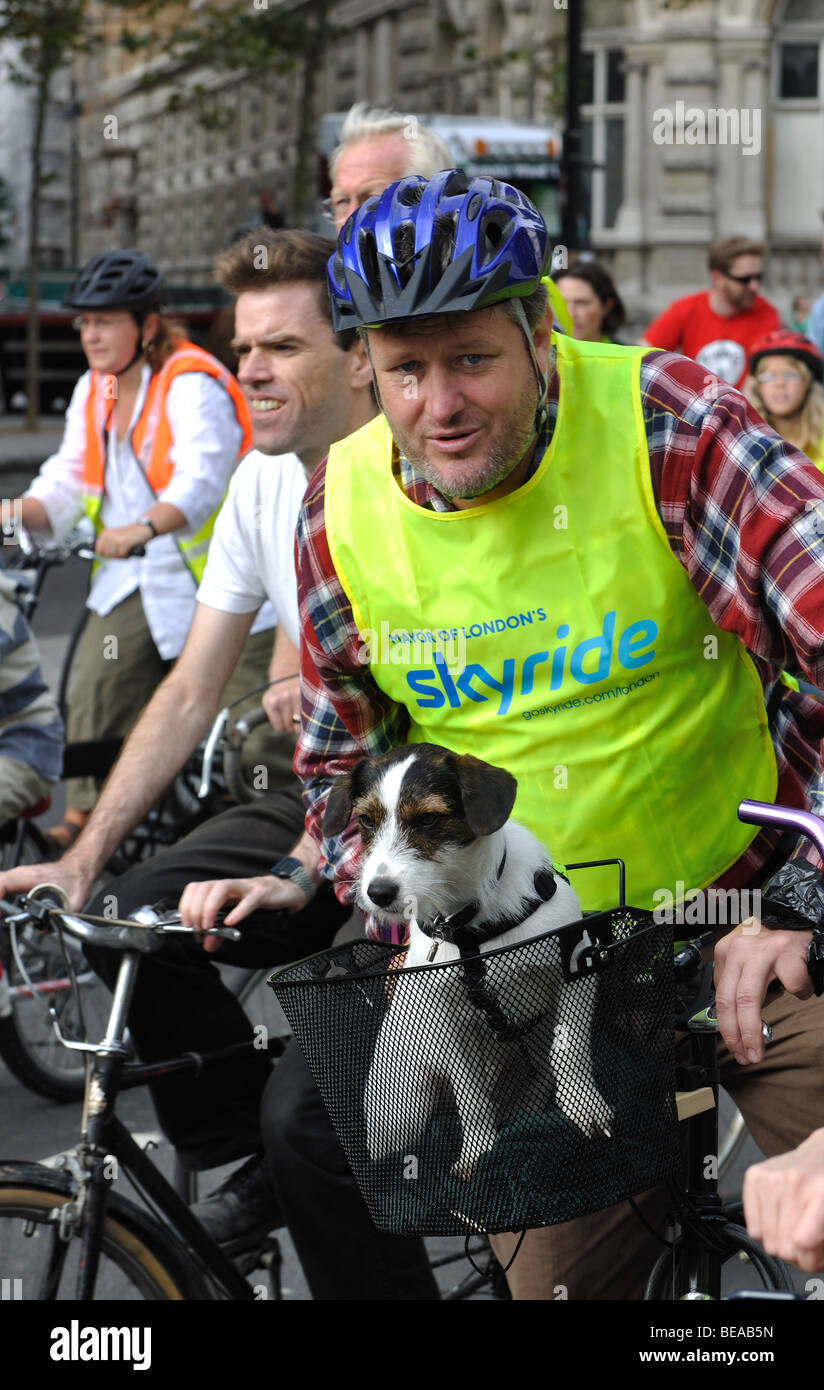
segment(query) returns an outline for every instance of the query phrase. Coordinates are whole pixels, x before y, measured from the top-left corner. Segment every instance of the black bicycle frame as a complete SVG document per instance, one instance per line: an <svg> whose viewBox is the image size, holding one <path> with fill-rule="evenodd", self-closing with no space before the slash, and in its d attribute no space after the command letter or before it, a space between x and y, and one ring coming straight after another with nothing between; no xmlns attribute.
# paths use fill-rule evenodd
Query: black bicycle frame
<svg viewBox="0 0 824 1390"><path fill-rule="evenodd" d="M151 1064L126 1063L123 1052L110 1052L95 1059L87 1089L87 1119L81 1148L90 1158L90 1174L86 1196L87 1208L81 1236L81 1252L76 1285L76 1299L85 1301L93 1299L111 1179L106 1176L106 1158L111 1154L157 1207L226 1295L235 1300L254 1301L254 1291L222 1249L215 1243L161 1172L154 1165L113 1111L119 1093L172 1074L199 1073L203 1067L250 1053L254 1045L251 1040L209 1053L192 1053ZM111 1018L126 1016L140 957L132 951L124 954L117 983ZM283 1048L275 1039L274 1052Z"/></svg>
<svg viewBox="0 0 824 1390"><path fill-rule="evenodd" d="M716 1031L703 1032L689 1027L688 1014L712 1003L713 964L704 964L701 968L700 985L688 1009L675 1018L676 1030L688 1029L688 1063L677 1068L678 1088L690 1090L707 1087L712 1091L713 1105L689 1118L685 1127L684 1180L680 1186L697 1218L716 1217L723 1212L723 1203L718 1191L718 1123L720 1074L717 1062L718 1035ZM676 1258L676 1271L683 1297L693 1293L720 1300L721 1290L722 1262L714 1251L696 1237L690 1222L682 1221L683 1246Z"/></svg>

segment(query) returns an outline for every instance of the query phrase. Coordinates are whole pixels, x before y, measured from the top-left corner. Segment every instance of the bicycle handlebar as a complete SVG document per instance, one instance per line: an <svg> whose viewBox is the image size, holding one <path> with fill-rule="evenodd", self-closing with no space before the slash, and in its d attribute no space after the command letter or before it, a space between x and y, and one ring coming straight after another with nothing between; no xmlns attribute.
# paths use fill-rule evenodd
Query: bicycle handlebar
<svg viewBox="0 0 824 1390"><path fill-rule="evenodd" d="M751 800L744 800L738 806L738 817L742 822L788 829L795 829L812 840L824 860L824 821L812 812Z"/></svg>
<svg viewBox="0 0 824 1390"><path fill-rule="evenodd" d="M104 918L67 911L65 902L57 905L49 900L48 891L52 885L42 885L30 895L21 895L19 904L0 898L0 912L13 924L23 921L33 921L42 929L52 924L52 919L59 919L60 925L74 937L93 945L148 954L159 949L166 934L202 935L196 928L184 925L178 912L161 912L149 906L138 909L127 919ZM219 926L204 934L218 936L231 941L240 941L241 933L236 927ZM42 893L40 900L33 896L38 892Z"/></svg>

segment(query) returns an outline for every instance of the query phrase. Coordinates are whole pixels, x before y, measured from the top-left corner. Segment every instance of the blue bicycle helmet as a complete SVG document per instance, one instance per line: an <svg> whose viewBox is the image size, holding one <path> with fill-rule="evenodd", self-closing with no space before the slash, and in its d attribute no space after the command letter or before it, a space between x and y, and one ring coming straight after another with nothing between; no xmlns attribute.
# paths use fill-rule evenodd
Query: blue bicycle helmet
<svg viewBox="0 0 824 1390"><path fill-rule="evenodd" d="M488 307L504 299L524 297L536 289L548 268L551 252L546 226L539 212L519 190L494 178L471 178L458 170L446 170L427 180L414 174L388 186L381 195L370 198L347 220L338 237L337 249L327 264L334 331L430 315Z"/></svg>

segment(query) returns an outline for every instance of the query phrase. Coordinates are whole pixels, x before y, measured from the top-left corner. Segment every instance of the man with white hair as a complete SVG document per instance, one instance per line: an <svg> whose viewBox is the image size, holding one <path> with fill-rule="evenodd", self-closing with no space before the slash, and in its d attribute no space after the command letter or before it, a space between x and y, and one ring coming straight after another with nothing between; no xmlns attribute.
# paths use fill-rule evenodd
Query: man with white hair
<svg viewBox="0 0 824 1390"><path fill-rule="evenodd" d="M338 232L349 216L370 196L381 193L388 184L411 173L417 173L428 179L440 170L452 167L454 160L443 140L413 116L360 102L351 107L341 128L340 143L331 155L330 168L332 188L324 210Z"/></svg>

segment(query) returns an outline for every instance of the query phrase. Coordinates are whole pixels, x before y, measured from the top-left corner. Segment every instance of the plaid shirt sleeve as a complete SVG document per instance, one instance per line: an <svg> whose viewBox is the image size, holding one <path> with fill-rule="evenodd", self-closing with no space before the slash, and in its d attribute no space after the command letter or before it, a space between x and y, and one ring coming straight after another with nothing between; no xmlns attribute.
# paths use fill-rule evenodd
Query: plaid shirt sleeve
<svg viewBox="0 0 824 1390"><path fill-rule="evenodd" d="M321 872L335 881L335 890L343 902L352 899L361 841L353 823L339 836L325 841L321 826L331 780L352 767L362 756L376 756L404 742L408 721L405 710L393 704L380 690L359 658L362 648L351 607L335 571L327 543L324 518L325 460L311 478L298 519L295 551L301 631L301 727L294 768L303 781L307 830L321 846Z"/></svg>
<svg viewBox="0 0 824 1390"><path fill-rule="evenodd" d="M735 634L753 654L769 706L782 667L824 689L824 477L803 455L783 442L757 415L740 393L693 362L670 352L646 355L641 370L641 396L655 503L670 546L717 627ZM302 636L302 728L294 767L305 783L308 831L322 845L324 873L335 880L339 897L350 898L360 844L353 825L336 840L322 841L321 823L330 780L365 755L376 756L403 741L408 724L406 711L389 702L359 660L360 644L352 611L331 561L324 526L324 464L310 482L298 523L296 553ZM770 719L779 772L778 801L805 806L822 782L820 749L824 731L824 708L809 697L786 690ZM745 883L763 864L777 841L777 832L762 832L721 883L729 887ZM444 505L436 495L428 500L418 480L414 500ZM548 410L552 424L557 403L557 378Z"/></svg>

